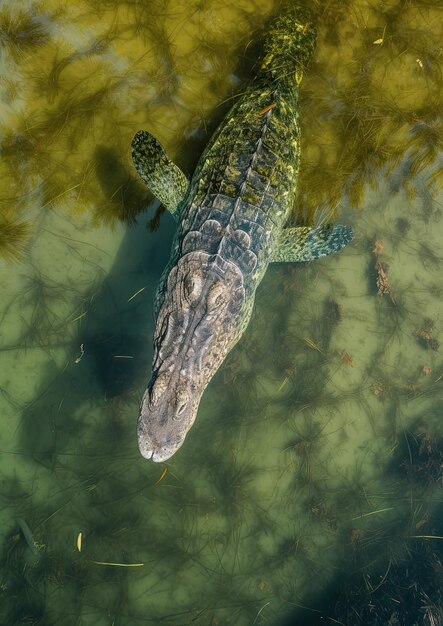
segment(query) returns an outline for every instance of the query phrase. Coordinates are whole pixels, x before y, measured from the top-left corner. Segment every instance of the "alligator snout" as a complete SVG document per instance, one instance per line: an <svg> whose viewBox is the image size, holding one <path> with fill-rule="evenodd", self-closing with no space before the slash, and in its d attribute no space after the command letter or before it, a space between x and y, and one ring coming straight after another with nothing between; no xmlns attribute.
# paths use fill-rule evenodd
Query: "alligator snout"
<svg viewBox="0 0 443 626"><path fill-rule="evenodd" d="M169 459L181 447L188 431L194 422L201 394L194 394L181 386L175 387L171 386L164 388L161 378L154 382L150 389L146 390L141 403L137 430L139 450L142 456L155 462L161 462ZM156 388L160 386L160 391Z"/></svg>

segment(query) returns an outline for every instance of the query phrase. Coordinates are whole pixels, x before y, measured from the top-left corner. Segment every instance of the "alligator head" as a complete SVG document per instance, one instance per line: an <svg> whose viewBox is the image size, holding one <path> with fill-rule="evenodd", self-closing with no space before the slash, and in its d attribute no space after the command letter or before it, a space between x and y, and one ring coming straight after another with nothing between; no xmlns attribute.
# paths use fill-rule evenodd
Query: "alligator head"
<svg viewBox="0 0 443 626"><path fill-rule="evenodd" d="M198 251L189 253L180 258L169 274L159 293L160 308L158 312L155 331L152 376L141 402L138 424L138 443L141 454L146 458L159 462L170 458L182 444L195 419L202 393L225 357L240 336L245 324L244 315L240 315L245 299L242 273L236 265L217 256Z"/></svg>

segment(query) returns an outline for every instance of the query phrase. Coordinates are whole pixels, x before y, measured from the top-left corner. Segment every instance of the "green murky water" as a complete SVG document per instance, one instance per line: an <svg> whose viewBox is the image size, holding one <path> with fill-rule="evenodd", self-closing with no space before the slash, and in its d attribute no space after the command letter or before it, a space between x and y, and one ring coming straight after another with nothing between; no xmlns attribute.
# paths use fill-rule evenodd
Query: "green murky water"
<svg viewBox="0 0 443 626"><path fill-rule="evenodd" d="M303 158L296 218L318 221L333 215L354 227L354 242L343 253L306 266L271 266L261 286L250 328L205 392L196 423L181 450L167 464L149 464L139 456L134 435L138 403L150 373L153 293L169 252L174 226L138 181L130 161L130 139L140 127L155 133L186 172L190 174L208 137L252 73L257 35L277 5L269 1L59 2L0 2L1 79L0 301L0 624L121 625L156 624L218 626L318 624L443 625L442 597L443 364L439 342L442 336L442 112L443 10L440 1L319 0L309 3L319 22L319 49L302 83Z"/></svg>

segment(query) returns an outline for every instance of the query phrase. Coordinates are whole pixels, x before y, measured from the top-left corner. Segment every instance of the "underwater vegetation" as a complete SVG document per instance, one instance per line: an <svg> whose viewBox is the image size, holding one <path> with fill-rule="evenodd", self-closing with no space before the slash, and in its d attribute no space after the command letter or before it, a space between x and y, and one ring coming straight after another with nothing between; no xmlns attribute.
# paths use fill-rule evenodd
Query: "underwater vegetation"
<svg viewBox="0 0 443 626"><path fill-rule="evenodd" d="M441 252L441 1L382 2L321 0L311 5L320 26L317 53L301 84L303 137L301 190L293 218L327 221L334 213L353 223L356 242L341 258L296 267L272 266L258 295L251 327L207 390L192 439L171 463L147 468L134 446L134 421L150 355L153 291L168 256L173 224L139 184L130 164L129 146L134 131L144 127L157 135L189 176L210 134L254 72L258 36L268 15L279 7L273 1L133 2L109 0L99 3L3 3L0 12L1 77L0 210L1 299L0 324L0 624L112 624L189 626L280 626L333 624L381 626L435 626L442 623L442 463ZM144 223L159 230L151 236Z"/></svg>
<svg viewBox="0 0 443 626"><path fill-rule="evenodd" d="M304 94L309 94L310 84L322 97L312 103L304 123L306 165L302 170L302 189L299 203L305 212L324 204L332 209L343 201L343 191L353 206L362 205L366 183L376 187L378 171L394 172L406 155L408 171L402 179L402 186L413 194L413 177L433 165L427 174L429 183L438 179L439 164L437 155L442 138L441 120L438 111L441 80L441 60L437 47L427 45L429 41L422 26L434 10L437 17L436 27L441 36L441 7L436 3L426 3L426 9L414 2L405 4L401 11L396 3L388 7L375 4L364 8L361 3L320 2L319 15L326 28L320 28L320 48L315 59L315 70L307 75ZM346 69L340 64L335 72L330 69L331 56L343 62L348 58ZM365 26L363 37L353 29L363 22ZM322 145L312 145L314 136L323 137ZM318 129L310 128L309 121L317 119ZM312 182L317 191L312 193Z"/></svg>
<svg viewBox="0 0 443 626"><path fill-rule="evenodd" d="M399 626L419 625L435 626L443 622L443 572L441 538L438 533L442 519L441 497L439 506L433 507L432 502L441 492L442 464L442 440L433 438L425 429L425 421L419 419L411 432L405 432L390 464L389 472L398 477L407 474L415 491L410 497L418 503L416 511L404 528L398 527L394 533L404 545L403 550L395 552L391 549L384 566L379 563L376 568L367 567L347 577L338 595L334 599L335 606L324 610L331 622L336 621L347 626L365 624L372 626L392 625ZM352 530L351 545L355 556L361 558L362 552L368 547L374 551L374 533L360 528ZM356 577L361 578L362 583L356 583ZM314 620L308 624L321 623Z"/></svg>
<svg viewBox="0 0 443 626"><path fill-rule="evenodd" d="M36 5L27 11L23 8L14 7L13 5L4 5L0 12L0 43L11 55L15 61L23 60L35 47L43 45L47 40L49 36L45 23L44 16L36 14L34 10Z"/></svg>
<svg viewBox="0 0 443 626"><path fill-rule="evenodd" d="M443 571L441 549L433 543L417 540L410 543L406 554L402 557L391 558L388 563L388 567L384 570L367 571L365 575L356 577L362 581L357 583L355 573L345 578L341 585L341 591L330 590L330 606L323 606L320 617L316 617L313 611L303 611L304 623L308 626L318 626L325 623L337 623L346 626L409 626L413 625L428 626L436 626L442 623L443 617L442 577Z"/></svg>
<svg viewBox="0 0 443 626"><path fill-rule="evenodd" d="M113 227L118 221L132 227L136 222L136 216L140 211L140 207L148 204L147 197L149 196L138 181L122 165L116 153L108 147L97 146L94 155L94 160L96 164L96 172L103 194L107 200L97 207L94 214L94 222Z"/></svg>
<svg viewBox="0 0 443 626"><path fill-rule="evenodd" d="M215 124L246 85L256 59L254 42L267 14L276 8L270 2L264 7L239 3L234 12L214 3L189 7L189 14L172 4L105 3L85 11L77 4L69 8L42 2L29 5L3 4L0 14L0 42L5 52L6 73L0 87L5 96L5 115L2 121L0 155L4 189L0 202L4 205L14 188L18 200L1 233L0 255L13 261L24 235L24 213L37 204L53 207L62 203L66 212L88 213L96 226L114 226L120 222L132 225L146 206L146 195L134 180L129 158L130 140L136 129L143 125L166 142L171 154L182 152L190 172ZM438 44L441 39L441 6L436 2L383 5L358 1L343 3L321 0L312 8L320 30L316 56L302 84L303 131L301 188L294 216L311 222L319 206L331 217L346 198L354 208L362 205L366 184L376 186L378 171L394 172L401 166L404 173L400 187L412 197L416 194L414 176L425 175L431 195L442 189L440 156L443 143L443 126L440 119L441 61ZM29 193L41 188L40 196Z"/></svg>
<svg viewBox="0 0 443 626"><path fill-rule="evenodd" d="M0 223L0 254L7 262L17 261L21 259L25 251L25 246L28 236L30 228L29 224L25 222L2 221Z"/></svg>

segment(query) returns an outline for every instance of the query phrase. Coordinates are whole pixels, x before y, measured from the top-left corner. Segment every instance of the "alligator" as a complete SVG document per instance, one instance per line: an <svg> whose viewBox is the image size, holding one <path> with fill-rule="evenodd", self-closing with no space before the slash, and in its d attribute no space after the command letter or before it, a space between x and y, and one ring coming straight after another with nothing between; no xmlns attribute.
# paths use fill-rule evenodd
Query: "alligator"
<svg viewBox="0 0 443 626"><path fill-rule="evenodd" d="M155 298L155 323L152 374L140 405L137 431L139 448L143 457L158 462L167 460L180 448L195 419L200 400L204 390L227 355L243 334L250 320L256 290L270 263L310 261L341 250L352 238L352 228L341 225L323 225L315 228L287 225L296 195L300 153L299 104L298 87L304 70L315 48L316 30L311 16L305 9L291 5L282 11L271 23L264 37L255 77L247 91L235 103L218 128L201 156L191 180L169 159L159 141L147 131L137 131L132 142L132 158L139 176L176 220L177 228L169 261L160 281Z"/></svg>

